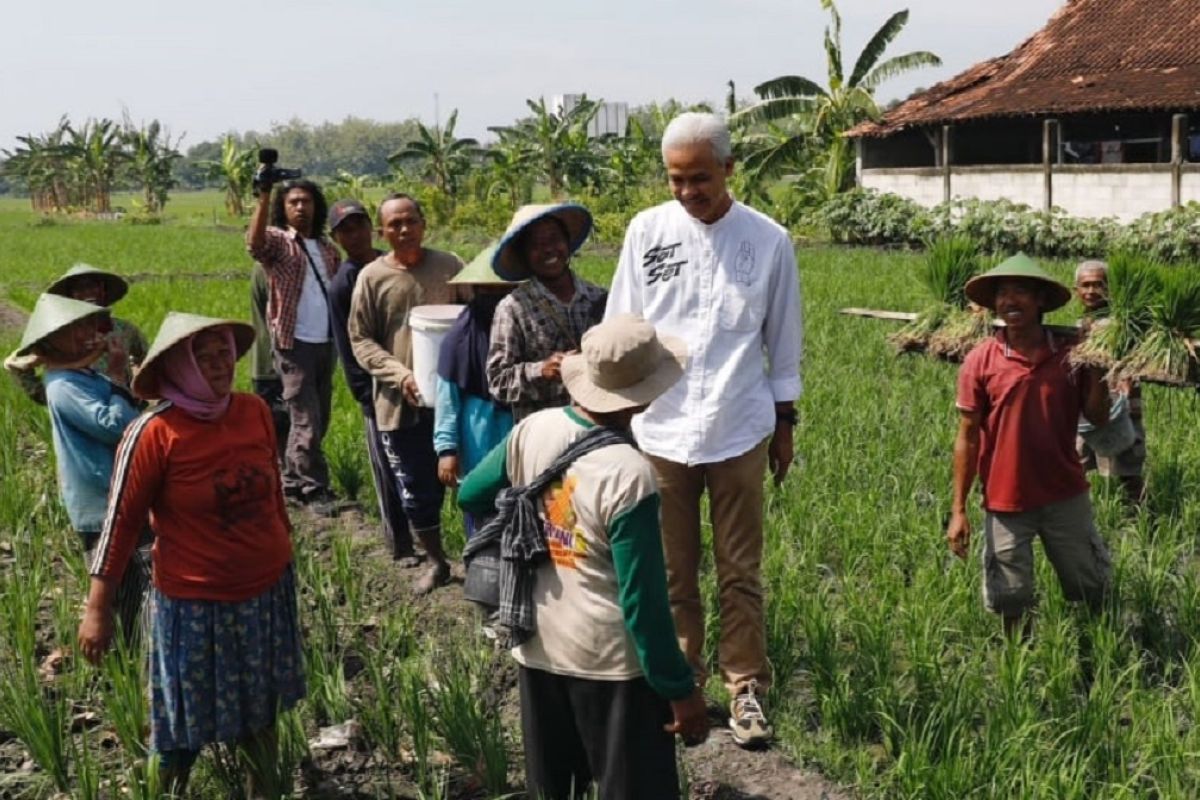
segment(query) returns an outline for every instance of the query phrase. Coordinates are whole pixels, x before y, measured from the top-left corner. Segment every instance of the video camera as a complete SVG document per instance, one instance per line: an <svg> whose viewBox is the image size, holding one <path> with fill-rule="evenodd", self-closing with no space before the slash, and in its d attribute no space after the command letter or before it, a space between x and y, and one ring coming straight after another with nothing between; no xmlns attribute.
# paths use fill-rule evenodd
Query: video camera
<svg viewBox="0 0 1200 800"><path fill-rule="evenodd" d="M278 182L302 178L302 170L277 167L278 155L277 150L269 148L262 148L258 152L259 167L255 174L253 181L253 188L256 193L268 191Z"/></svg>

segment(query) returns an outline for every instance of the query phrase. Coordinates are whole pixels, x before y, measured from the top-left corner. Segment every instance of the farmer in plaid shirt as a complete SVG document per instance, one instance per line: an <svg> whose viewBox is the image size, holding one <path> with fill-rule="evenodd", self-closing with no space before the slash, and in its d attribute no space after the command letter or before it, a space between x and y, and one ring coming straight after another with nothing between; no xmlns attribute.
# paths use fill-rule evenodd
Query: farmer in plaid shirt
<svg viewBox="0 0 1200 800"><path fill-rule="evenodd" d="M282 478L285 495L322 515L332 516L334 497L329 487L328 467L320 445L330 422L334 357L328 299L329 286L339 265L338 253L323 231L327 213L326 202L320 188L309 180L289 180L279 186L272 197L271 188L257 181L258 199L246 236L249 253L266 271L269 282L267 313L277 371L281 379L290 420Z"/></svg>
<svg viewBox="0 0 1200 800"><path fill-rule="evenodd" d="M510 281L529 280L500 302L495 313L487 362L488 389L496 400L512 407L515 422L540 409L567 405L570 399L561 379L562 357L578 350L583 333L603 319L607 290L579 278L570 267L570 259L590 234L593 219L584 207L574 204L551 205L526 205L518 210L498 246L491 266L498 276Z"/></svg>

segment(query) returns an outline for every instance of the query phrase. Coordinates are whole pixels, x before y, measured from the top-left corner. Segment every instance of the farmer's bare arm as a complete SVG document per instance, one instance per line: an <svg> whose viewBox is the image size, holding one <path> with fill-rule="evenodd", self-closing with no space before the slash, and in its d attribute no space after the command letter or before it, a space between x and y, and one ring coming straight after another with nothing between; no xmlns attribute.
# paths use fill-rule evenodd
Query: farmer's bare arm
<svg viewBox="0 0 1200 800"><path fill-rule="evenodd" d="M266 243L266 231L270 215L269 210L271 194L269 190L258 192L251 220L246 235L247 248L254 254L262 251Z"/></svg>
<svg viewBox="0 0 1200 800"><path fill-rule="evenodd" d="M1107 384L1098 370L1089 368L1083 371L1084 393L1082 414L1091 424L1097 427L1102 427L1108 423L1110 410L1110 396Z"/></svg>
<svg viewBox="0 0 1200 800"><path fill-rule="evenodd" d="M977 411L971 412L960 409L960 424L954 447L953 466L953 482L951 515L947 530L947 540L951 551L961 558L965 559L970 537L970 526L967 514L967 500L976 475L982 414Z"/></svg>
<svg viewBox="0 0 1200 800"><path fill-rule="evenodd" d="M111 644L113 629L112 605L116 593L117 581L110 577L92 576L88 601L78 631L78 645L81 652L90 663L98 664Z"/></svg>

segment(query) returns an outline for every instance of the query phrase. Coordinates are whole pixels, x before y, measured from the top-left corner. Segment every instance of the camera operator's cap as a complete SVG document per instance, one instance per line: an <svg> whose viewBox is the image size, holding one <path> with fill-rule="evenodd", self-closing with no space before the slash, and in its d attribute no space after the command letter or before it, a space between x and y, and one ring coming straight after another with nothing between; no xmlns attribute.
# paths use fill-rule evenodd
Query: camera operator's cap
<svg viewBox="0 0 1200 800"><path fill-rule="evenodd" d="M1041 285L1045 290L1046 305L1044 311L1052 311L1065 305L1070 301L1072 294L1069 289L1046 272L1031 258L1021 251L987 272L973 277L967 283L963 291L970 300L978 305L994 311L996 291L1000 282L1004 280L1023 279L1034 281Z"/></svg>
<svg viewBox="0 0 1200 800"><path fill-rule="evenodd" d="M499 242L493 242L485 248L447 283L458 284L503 286L516 286L517 282L507 281L496 274L492 269L491 265Z"/></svg>
<svg viewBox="0 0 1200 800"><path fill-rule="evenodd" d="M241 358L252 346L255 338L254 328L248 323L237 320L215 318L188 313L171 311L164 319L149 349L140 366L135 372L131 387L135 395L143 399L150 400L160 397L159 374L160 357L176 345L205 330L227 327L233 332L237 359Z"/></svg>
<svg viewBox="0 0 1200 800"><path fill-rule="evenodd" d="M45 290L48 293L70 297L72 284L81 279L90 279L98 281L104 284L106 305L110 305L116 302L126 295L128 291L128 282L120 276L100 269L85 263L77 263L58 278Z"/></svg>
<svg viewBox="0 0 1200 800"><path fill-rule="evenodd" d="M608 413L647 405L677 382L683 375L687 359L687 347L681 339L658 334L654 326L642 318L632 314L618 314L588 330L582 337L580 353L566 356L561 363L562 381L573 401L588 411Z"/></svg>
<svg viewBox="0 0 1200 800"><path fill-rule="evenodd" d="M499 242L492 264L493 270L502 278L509 281L519 281L530 277L531 272L517 251L516 243L522 232L531 225L544 219L553 217L563 224L567 232L569 251L571 256L580 248L591 232L593 222L591 214L584 206L573 203L535 204L522 206L515 212L508 228Z"/></svg>
<svg viewBox="0 0 1200 800"><path fill-rule="evenodd" d="M327 226L330 232L334 230L349 217L360 215L370 220L370 214L360 201L350 199L345 199L337 202L330 208L327 219Z"/></svg>
<svg viewBox="0 0 1200 800"><path fill-rule="evenodd" d="M108 308L56 294L43 293L38 298L26 326L19 346L13 355L20 356L28 355L38 345L54 334L84 319L99 315L107 318L111 315Z"/></svg>

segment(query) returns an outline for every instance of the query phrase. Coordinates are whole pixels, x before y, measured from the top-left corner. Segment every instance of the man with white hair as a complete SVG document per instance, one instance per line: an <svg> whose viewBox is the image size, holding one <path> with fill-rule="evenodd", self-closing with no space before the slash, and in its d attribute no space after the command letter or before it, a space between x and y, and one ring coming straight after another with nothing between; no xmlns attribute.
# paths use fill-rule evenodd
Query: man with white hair
<svg viewBox="0 0 1200 800"><path fill-rule="evenodd" d="M1107 456L1094 452L1081 435L1077 437L1076 446L1085 471L1096 471L1105 478L1115 478L1119 481L1128 501L1136 505L1143 500L1145 492L1144 469L1146 457L1145 434L1140 386L1124 382L1120 388L1127 397L1129 413L1135 432L1135 439L1127 449L1115 455ZM1106 262L1099 260L1088 260L1080 263L1075 270L1075 293L1084 309L1084 315L1080 322L1081 329L1088 330L1096 319L1106 315L1108 307L1108 267Z"/></svg>
<svg viewBox="0 0 1200 800"><path fill-rule="evenodd" d="M733 697L730 724L736 742L744 746L764 745L774 734L762 705L771 677L766 651L761 568L763 533L763 476L769 466L777 484L782 481L793 458L794 404L801 392L802 327L799 281L792 243L786 230L768 217L733 199L726 186L734 166L728 127L718 116L706 113L684 113L671 121L663 135L662 152L674 200L641 212L630 222L609 299L606 317L626 312L641 315L663 333L686 341L690 357L684 378L659 397L633 424L637 440L656 468L662 497L663 537L671 605L682 648L704 685L704 612L699 589L701 554L700 499L706 488L709 494L721 622L718 662L722 679Z"/></svg>

